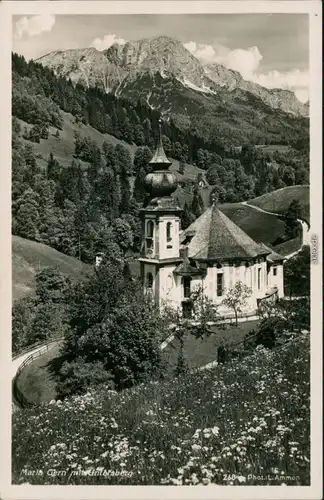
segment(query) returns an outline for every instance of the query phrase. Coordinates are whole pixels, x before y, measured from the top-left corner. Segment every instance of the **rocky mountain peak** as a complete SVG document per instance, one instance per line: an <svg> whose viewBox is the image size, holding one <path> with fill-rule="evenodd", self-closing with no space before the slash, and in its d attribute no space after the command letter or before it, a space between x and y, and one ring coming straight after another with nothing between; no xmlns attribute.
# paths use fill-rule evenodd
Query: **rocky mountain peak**
<svg viewBox="0 0 324 500"><path fill-rule="evenodd" d="M191 80L195 84L201 85L204 71L198 60L185 48L181 42L173 38L166 36L158 36L156 37L130 41L123 45L113 44L106 52L106 56L109 61L129 72L142 71L160 72L162 76L167 75L171 75L182 79L186 78Z"/></svg>
<svg viewBox="0 0 324 500"><path fill-rule="evenodd" d="M269 107L299 116L308 116L309 106L301 103L292 91L277 89L269 90L253 82L245 80L239 72L227 68L219 64L210 64L203 66L184 46L180 41L167 36L162 35L155 37L129 41L122 45L114 44L106 50L100 52L94 48L79 49L53 52L38 59L40 63L53 69L57 74L89 86L99 86L107 92L114 92L121 96L127 87L139 88L135 80L140 80L145 75L150 75L153 83L155 79L155 74L159 73L162 79L173 78L189 89L210 95L218 92L220 87L232 93L234 99L238 92L248 92L259 98Z"/></svg>

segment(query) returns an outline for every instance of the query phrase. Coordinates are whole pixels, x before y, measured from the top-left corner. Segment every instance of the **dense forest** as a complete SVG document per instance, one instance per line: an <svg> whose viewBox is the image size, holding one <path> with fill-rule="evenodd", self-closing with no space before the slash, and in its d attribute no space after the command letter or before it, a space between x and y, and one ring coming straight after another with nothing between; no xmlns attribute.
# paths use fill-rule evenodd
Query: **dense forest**
<svg viewBox="0 0 324 500"><path fill-rule="evenodd" d="M21 56L14 54L12 58L13 89L12 94L12 229L14 234L47 244L62 252L79 258L85 262L93 262L97 251L108 251L112 241L122 255L138 252L140 243L139 209L145 200L143 182L156 141L157 124L160 114L143 103L132 103L96 89L88 89L61 78L57 78L52 71L32 61L28 62ZM300 150L290 149L284 153L275 150L271 155L247 142L239 148L218 141L206 142L197 129L182 131L170 120L163 123L163 143L167 156L179 160L179 174L183 173L185 163L190 163L202 169L195 180L182 179L180 184L190 195L183 208L182 227L186 228L205 209L198 184L202 177L212 186L211 199L221 203L246 200L281 187L297 184L307 184L309 172L308 151L299 139ZM126 147L120 144L114 146L106 140L101 147L89 138L74 134L74 154L68 167L62 167L51 152L48 157L46 168L40 164L31 144L46 141L51 127L56 129L55 136L59 142L63 121L61 110L72 113L77 122L88 124L100 131L114 136L138 147L133 159ZM29 124L23 130L18 119Z"/></svg>

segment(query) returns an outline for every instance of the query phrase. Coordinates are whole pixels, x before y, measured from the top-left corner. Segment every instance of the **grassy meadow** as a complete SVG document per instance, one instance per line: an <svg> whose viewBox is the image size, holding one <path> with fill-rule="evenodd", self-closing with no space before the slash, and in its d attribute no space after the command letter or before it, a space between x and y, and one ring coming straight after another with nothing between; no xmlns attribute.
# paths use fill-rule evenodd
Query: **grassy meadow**
<svg viewBox="0 0 324 500"><path fill-rule="evenodd" d="M39 269L49 266L56 267L64 274L76 278L80 277L90 269L90 266L81 262L75 258L66 255L44 244L29 240L16 236L12 236L12 287L13 301L33 293L35 289L35 276Z"/></svg>
<svg viewBox="0 0 324 500"><path fill-rule="evenodd" d="M302 216L305 221L309 223L310 217L310 200L309 185L296 185L285 187L250 200L249 203L269 212L281 213L284 214L288 209L290 204L294 199L299 201L301 203L302 211Z"/></svg>
<svg viewBox="0 0 324 500"><path fill-rule="evenodd" d="M257 328L259 321L250 321L242 322L237 325L233 324L215 325L211 327L211 334L203 339L197 338L191 334L185 336L183 348L183 352L187 367L190 370L196 369L214 361L217 359L217 350L220 345L230 345L242 341L247 333ZM180 344L179 339L175 337L166 347L163 351L163 357L167 365L166 370L167 374L172 375L176 368Z"/></svg>
<svg viewBox="0 0 324 500"><path fill-rule="evenodd" d="M89 137L101 147L104 141L111 143L115 146L119 144L125 147L130 153L132 160L138 147L134 144L132 145L113 136L108 134L103 134L89 125L77 124L74 116L61 110L61 114L63 118L63 129L59 131L60 137L56 139L55 134L57 129L51 126L49 128L49 135L48 139L40 139L40 143L31 143L35 152L38 156L38 161L40 165L45 166L50 153L52 152L54 156L62 166L66 166L70 164L73 158L74 150L74 134L79 133L81 137ZM170 170L177 174L178 180L195 179L199 173L204 171L192 165L186 164L184 174L179 174L179 161L171 158L172 164ZM32 126L19 119L22 131L26 128L30 129ZM79 163L84 163L81 159Z"/></svg>
<svg viewBox="0 0 324 500"><path fill-rule="evenodd" d="M150 383L118 394L101 387L82 396L76 396L64 401L51 402L31 409L15 412L13 416L12 459L12 484L102 485L113 484L164 485L229 485L310 485L309 336L303 336L279 349L271 351L261 348L239 362L233 361L206 371L191 374L161 383ZM265 480L256 478L263 475Z"/></svg>
<svg viewBox="0 0 324 500"><path fill-rule="evenodd" d="M273 245L277 238L284 237L285 229L284 221L274 215L266 214L261 212L241 203L230 203L226 204L219 205L220 210L226 215L255 241L258 242L262 242L266 244Z"/></svg>

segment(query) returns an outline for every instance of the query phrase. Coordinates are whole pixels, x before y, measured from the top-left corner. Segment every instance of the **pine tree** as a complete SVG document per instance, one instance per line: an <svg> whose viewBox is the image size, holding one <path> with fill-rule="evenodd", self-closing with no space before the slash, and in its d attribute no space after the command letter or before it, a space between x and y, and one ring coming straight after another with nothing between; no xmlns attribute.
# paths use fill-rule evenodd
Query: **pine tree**
<svg viewBox="0 0 324 500"><path fill-rule="evenodd" d="M188 228L194 220L194 218L195 218L191 212L187 202L186 202L184 206L183 210L180 216L181 220L181 230L184 230Z"/></svg>
<svg viewBox="0 0 324 500"><path fill-rule="evenodd" d="M144 181L145 177L150 170L149 162L152 157L152 153L150 149L145 146L137 149L134 158L134 170L136 173L133 195L135 200L140 203L144 202L146 196L146 192L144 186Z"/></svg>
<svg viewBox="0 0 324 500"><path fill-rule="evenodd" d="M115 154L115 146L114 148L113 144L109 143L106 141L104 141L102 147L103 152L105 159L107 168L108 167L114 167L115 163L116 163Z"/></svg>
<svg viewBox="0 0 324 500"><path fill-rule="evenodd" d="M27 189L17 201L13 222L13 230L15 234L28 239L39 241L40 218L39 197L32 189Z"/></svg>
<svg viewBox="0 0 324 500"><path fill-rule="evenodd" d="M204 210L204 205L203 200L199 191L199 187L198 184L195 184L193 193L193 197L191 205L191 211L197 219L202 214Z"/></svg>
<svg viewBox="0 0 324 500"><path fill-rule="evenodd" d="M293 200L290 204L288 209L285 214L285 233L288 239L292 239L297 236L300 228L300 223L299 225L298 219L301 215L301 205L299 200Z"/></svg>
<svg viewBox="0 0 324 500"><path fill-rule="evenodd" d="M48 180L52 180L56 182L59 180L61 167L59 163L54 157L52 152L51 152L48 159L47 164L47 178Z"/></svg>

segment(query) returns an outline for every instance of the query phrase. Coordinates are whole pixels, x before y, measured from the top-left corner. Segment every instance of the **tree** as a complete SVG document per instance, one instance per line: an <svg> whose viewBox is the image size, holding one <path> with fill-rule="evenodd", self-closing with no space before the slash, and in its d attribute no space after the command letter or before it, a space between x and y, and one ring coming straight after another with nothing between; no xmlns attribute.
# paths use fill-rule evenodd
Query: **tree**
<svg viewBox="0 0 324 500"><path fill-rule="evenodd" d="M22 348L32 343L32 338L31 334L30 329L31 322L35 314L35 300L29 297L26 297L14 302L12 309L12 352L14 353L18 351Z"/></svg>
<svg viewBox="0 0 324 500"><path fill-rule="evenodd" d="M254 174L255 171L254 162L256 155L256 149L254 145L250 144L244 144L241 150L240 161L243 166L246 173L249 174Z"/></svg>
<svg viewBox="0 0 324 500"><path fill-rule="evenodd" d="M66 332L68 327L66 310L64 304L57 304L51 301L38 304L33 321L30 328L33 338L33 342L47 340L63 336Z"/></svg>
<svg viewBox="0 0 324 500"><path fill-rule="evenodd" d="M115 148L115 165L117 166L117 170L124 178L132 174L133 166L131 156L129 150L125 147L123 145L117 144Z"/></svg>
<svg viewBox="0 0 324 500"><path fill-rule="evenodd" d="M191 211L197 219L202 214L204 210L204 205L203 200L199 191L199 187L198 184L195 184L193 193L193 197L191 205Z"/></svg>
<svg viewBox="0 0 324 500"><path fill-rule="evenodd" d="M113 230L114 238L117 243L124 253L133 246L133 235L131 227L127 221L120 218L114 220L113 226Z"/></svg>
<svg viewBox="0 0 324 500"><path fill-rule="evenodd" d="M310 246L304 246L298 254L287 260L284 264L284 272L285 294L290 297L295 296L299 296L301 297L310 295Z"/></svg>
<svg viewBox="0 0 324 500"><path fill-rule="evenodd" d="M134 156L134 166L135 178L133 194L134 199L139 203L143 203L146 196L146 192L144 186L144 181L145 177L150 170L149 162L152 157L152 152L147 146L143 147L137 148L136 152Z"/></svg>
<svg viewBox="0 0 324 500"><path fill-rule="evenodd" d="M294 169L290 166L285 166L283 169L282 176L282 180L285 184L286 186L290 186L295 184L295 174Z"/></svg>
<svg viewBox="0 0 324 500"><path fill-rule="evenodd" d="M212 300L205 294L202 286L199 286L191 293L190 300L192 304L192 317L198 323L195 325L191 325L190 328L191 332L195 337L199 338L203 338L211 334L210 324L216 322L219 316L218 312L218 308Z"/></svg>
<svg viewBox="0 0 324 500"><path fill-rule="evenodd" d="M64 390L64 395L75 389L81 392L90 386L105 380L112 380L116 389L122 389L160 376L163 368L160 346L164 325L159 313L159 309L143 294L142 285L138 282L126 280L123 271L123 266L106 261L101 264L93 277L77 287L71 294L72 305L70 309L72 317L71 324L72 330L65 343L63 350L67 360L60 373L60 392ZM90 375L93 367L94 375Z"/></svg>
<svg viewBox="0 0 324 500"><path fill-rule="evenodd" d="M252 294L252 289L248 287L241 281L237 281L232 289L228 290L226 297L223 299L222 304L229 308L233 309L235 316L235 321L236 327L238 324L238 313L241 312L242 308L246 306L248 299Z"/></svg>
<svg viewBox="0 0 324 500"><path fill-rule="evenodd" d="M31 189L27 189L19 199L17 200L16 207L14 207L13 230L15 234L28 239L37 241L39 238L40 218L39 209L39 199L38 194Z"/></svg>
<svg viewBox="0 0 324 500"><path fill-rule="evenodd" d="M306 185L309 184L309 171L304 167L301 166L295 170L295 183L298 184Z"/></svg>
<svg viewBox="0 0 324 500"><path fill-rule="evenodd" d="M179 173L182 175L184 175L185 171L185 163L182 161L180 161L179 164Z"/></svg>
<svg viewBox="0 0 324 500"><path fill-rule="evenodd" d="M211 206L214 203L222 203L227 201L227 194L226 189L222 186L217 184L212 190L210 194L210 198L209 202Z"/></svg>
<svg viewBox="0 0 324 500"><path fill-rule="evenodd" d="M46 173L47 171L47 178L48 180L52 180L56 182L59 180L61 167L59 163L54 157L52 152L51 152L48 159Z"/></svg>
<svg viewBox="0 0 324 500"><path fill-rule="evenodd" d="M38 272L36 276L36 295L39 303L47 303L50 301L56 303L64 301L66 291L70 285L70 280L60 272L57 268L51 267L45 267Z"/></svg>
<svg viewBox="0 0 324 500"><path fill-rule="evenodd" d="M219 184L220 180L218 174L218 167L216 164L212 164L208 169L206 173L206 179L210 185L214 185L212 186Z"/></svg>
<svg viewBox="0 0 324 500"><path fill-rule="evenodd" d="M137 148L135 153L133 162L135 174L139 172L139 171L143 166L146 170L147 169L149 161L150 161L152 157L152 153L151 149L146 146L142 147Z"/></svg>
<svg viewBox="0 0 324 500"><path fill-rule="evenodd" d="M298 220L300 218L302 209L299 200L293 200L290 204L288 209L285 214L285 233L288 239L292 239L297 236L300 229L300 224Z"/></svg>
<svg viewBox="0 0 324 500"><path fill-rule="evenodd" d="M180 215L181 223L181 230L184 230L188 228L191 224L194 221L195 217L190 210L189 206L186 201L183 209Z"/></svg>

